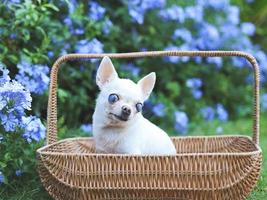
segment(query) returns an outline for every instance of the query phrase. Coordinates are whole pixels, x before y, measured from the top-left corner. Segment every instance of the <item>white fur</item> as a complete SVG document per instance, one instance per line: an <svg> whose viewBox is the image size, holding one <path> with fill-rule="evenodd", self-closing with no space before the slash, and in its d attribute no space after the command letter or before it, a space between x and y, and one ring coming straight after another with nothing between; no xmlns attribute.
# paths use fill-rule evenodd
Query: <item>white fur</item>
<svg viewBox="0 0 267 200"><path fill-rule="evenodd" d="M177 153L171 140L165 132L155 125L143 117L141 112L137 112L135 105L139 102L143 103L149 96L155 84L155 73L151 73L142 79L136 84L130 80L126 79L120 79L117 74L113 66L111 61L108 57L104 57L101 63L97 73L96 81L101 91L97 99L96 104L95 111L93 115L93 135L95 140L97 152L104 153L120 153L127 154L150 155L169 155ZM121 112L121 108L124 104L130 107L132 112L127 121L121 121L108 113L113 113L119 115ZM115 93L119 95L120 99L117 103L111 104L108 101L108 96Z"/></svg>

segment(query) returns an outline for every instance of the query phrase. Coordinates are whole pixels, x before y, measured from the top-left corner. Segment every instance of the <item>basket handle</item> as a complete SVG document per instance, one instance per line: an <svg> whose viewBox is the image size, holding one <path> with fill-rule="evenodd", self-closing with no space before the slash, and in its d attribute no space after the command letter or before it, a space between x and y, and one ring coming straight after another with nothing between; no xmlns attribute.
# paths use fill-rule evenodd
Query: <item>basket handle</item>
<svg viewBox="0 0 267 200"><path fill-rule="evenodd" d="M121 53L99 54L69 54L62 56L56 60L51 70L50 79L49 95L47 111L47 144L51 144L57 142L57 87L58 71L61 64L67 61L72 60L86 59L99 58L103 58L104 56L108 56L111 58L135 58L148 57L171 56L187 56L192 57L196 56L207 57L219 57L234 56L243 57L247 59L251 64L253 69L254 75L253 108L253 134L252 139L255 144L259 145L259 135L260 129L259 125L260 119L260 96L259 98L260 90L260 74L259 67L255 58L251 55L247 53L240 51L149 51L147 52L141 52Z"/></svg>

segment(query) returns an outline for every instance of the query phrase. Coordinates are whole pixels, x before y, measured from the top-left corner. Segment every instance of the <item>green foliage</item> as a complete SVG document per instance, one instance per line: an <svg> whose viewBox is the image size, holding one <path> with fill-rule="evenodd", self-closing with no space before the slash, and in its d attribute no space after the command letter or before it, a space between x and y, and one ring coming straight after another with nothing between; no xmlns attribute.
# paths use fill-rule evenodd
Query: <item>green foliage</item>
<svg viewBox="0 0 267 200"><path fill-rule="evenodd" d="M0 54L0 60L8 66L14 75L17 71L15 66L24 55L28 56L35 63L44 63L52 66L53 62L61 55L67 53L77 52L77 43L81 40L89 40L96 38L103 43L105 52L120 52L139 51L144 47L149 50L162 50L172 43L178 46L183 44L182 40L173 40L172 35L178 23L172 22L165 23L157 17L158 10L149 10L145 15L145 25L141 26L136 23L132 23L125 1L99 2L107 11L101 20L94 21L88 17L89 7L85 1L77 1L76 5L68 1L36 1L26 0L24 3L8 6L0 3L0 10L3 14L0 19L0 26L2 31L0 49L4 52ZM214 106L218 103L223 104L228 111L231 120L241 116L247 116L251 113L244 108L251 104L251 85L243 86L250 71L246 69L236 69L228 59L224 59L224 67L219 71L213 65L205 63L197 64L193 62L186 63L180 62L176 64L166 62L161 58L149 58L145 59L125 59L113 60L121 76L131 78L136 81L142 76L152 71L158 72L157 84L154 90L155 94L154 103L163 102L168 111L183 110L189 115L190 121L201 120L199 110L205 106ZM98 62L85 61L74 61L63 64L59 72L59 89L58 96L59 116L64 118L66 124L70 127L77 127L84 123L91 122L91 116L94 109L95 101L98 90L95 84L94 75ZM201 99L197 101L193 98L189 88L185 84L187 79L197 77L205 81L201 88L203 95ZM33 111L45 117L47 94L42 97L35 97ZM169 131L173 131L173 112L163 121L153 115L148 115L152 121L157 122L163 127L169 127ZM140 77L133 76L122 68L130 62L141 68ZM105 23L109 18L113 23L108 35L103 33L102 29ZM213 23L214 10L205 19ZM178 5L187 6L193 3L183 1ZM83 29L85 33L79 34L74 33L79 29ZM74 12L69 13L70 6L75 7ZM169 1L169 6L176 2ZM187 27L192 27L189 21ZM191 29L192 33L198 30ZM242 103L239 102L242 95ZM239 110L243 110L242 114Z"/></svg>
<svg viewBox="0 0 267 200"><path fill-rule="evenodd" d="M0 40L0 59L9 69L13 79L18 71L16 66L24 56L29 58L33 64L46 64L50 67L59 56L69 53L74 53L78 51L77 44L82 40L90 41L97 38L104 45L103 51L108 53L123 52L130 52L146 50L162 50L171 45L180 46L184 42L180 39L173 40L172 36L175 28L188 28L195 36L199 30L193 25L193 20L180 24L175 21L165 21L157 16L159 9L148 10L145 14L145 21L143 25L133 22L127 6L128 1L98 1L98 3L106 9L105 15L99 20L92 20L89 16L89 7L87 1L81 0L74 6L72 1L40 0L25 0L18 4L0 3ZM161 117L155 115L151 109L144 110L145 116L166 130L171 135L176 135L174 128L174 112L178 110L185 111L189 117L190 123L189 132L193 134L213 134L220 125L225 133L237 133L246 134L251 132L250 121L239 119L251 116L252 94L252 84L247 79L251 71L249 67L240 69L233 66L231 60L227 58L223 59L223 67L219 69L204 59L200 64L193 61L172 63L160 58L141 58L139 59L114 59L113 61L120 76L130 78L136 81L146 74L152 71L157 72L157 83L149 102L154 106L158 103L163 103L165 116ZM85 136L83 132L76 128L85 123L90 123L98 90L94 78L99 62L92 62L88 60L81 61L71 61L62 65L59 71L58 96L59 138ZM13 182L6 182L5 188L0 188L0 198L23 199L48 199L41 187L36 171L35 150L44 143L28 144L25 140L21 140L17 134L6 136L6 144L12 144L12 146L5 145L1 146L0 152L12 152L4 153L0 160L0 168L10 177L15 177L14 171L6 169L23 169L24 176ZM255 43L262 44L263 48L267 51L266 28L266 1L256 1L252 4L247 4L242 0L234 0L233 2L241 7L243 21L253 21L257 26L256 36L252 37ZM224 105L228 112L230 119L239 121L223 123L219 121L205 122L200 112L201 108L208 106L214 107L218 103ZM41 96L34 95L32 112L45 120L48 92ZM200 88L204 95L199 100L194 99L190 90L186 85L187 80L194 77L199 78L204 82ZM266 197L266 173L264 170L258 186L249 199L257 199ZM219 13L213 9L205 14L205 22L216 25L215 15L224 18L226 13ZM166 7L176 4L185 7L194 3L194 1L185 1L169 0ZM131 63L140 69L140 74L135 75L124 67ZM107 20L111 20L113 23L108 34L103 33L103 28ZM232 41L228 41L223 49L229 50ZM88 53L94 53L96 48L88 49ZM266 154L266 146L263 141L263 150ZM69 12L72 6L76 7L73 11ZM76 33L82 28L83 33ZM265 125L262 132L267 132ZM263 165L266 169L266 158ZM23 186L24 181L29 183ZM266 137L262 136L264 142Z"/></svg>
<svg viewBox="0 0 267 200"><path fill-rule="evenodd" d="M21 133L19 131L15 133L5 134L4 137L1 141L0 149L1 153L0 168L7 178L3 179L6 184L10 184L16 180L20 180L19 176L20 176L16 175L16 169L20 171L25 179L31 179L37 176L36 165L36 154L35 150L40 147L43 146L43 142L37 142L39 143L34 142L30 144L26 140L21 137Z"/></svg>

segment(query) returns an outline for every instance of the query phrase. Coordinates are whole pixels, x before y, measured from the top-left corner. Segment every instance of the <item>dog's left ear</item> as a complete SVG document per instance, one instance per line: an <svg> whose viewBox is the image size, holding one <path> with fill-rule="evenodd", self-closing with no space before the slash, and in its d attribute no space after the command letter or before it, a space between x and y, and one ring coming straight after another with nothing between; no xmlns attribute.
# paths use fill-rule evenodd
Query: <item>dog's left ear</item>
<svg viewBox="0 0 267 200"><path fill-rule="evenodd" d="M112 62L109 57L105 56L102 60L99 67L97 71L96 78L96 82L99 88L101 89L105 84L110 82L119 77L118 76L118 75L112 63Z"/></svg>
<svg viewBox="0 0 267 200"><path fill-rule="evenodd" d="M156 79L156 75L155 72L151 72L151 73L147 75L140 80L138 81L137 85L141 88L143 95L143 99L144 101L148 99L154 87Z"/></svg>

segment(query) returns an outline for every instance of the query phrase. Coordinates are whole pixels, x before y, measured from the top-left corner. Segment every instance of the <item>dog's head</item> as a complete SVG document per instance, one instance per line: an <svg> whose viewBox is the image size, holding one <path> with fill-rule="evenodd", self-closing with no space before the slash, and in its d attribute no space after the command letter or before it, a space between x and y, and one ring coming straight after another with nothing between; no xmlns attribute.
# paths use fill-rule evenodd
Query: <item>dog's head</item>
<svg viewBox="0 0 267 200"><path fill-rule="evenodd" d="M96 76L96 83L100 89L100 93L97 100L96 105L96 109L95 113L98 118L102 119L105 124L109 126L124 126L133 121L139 116L141 115L141 113L144 101L148 99L149 96L153 89L155 83L156 77L154 72L149 74L140 80L139 80L137 84L132 81L128 79L123 79L119 78L117 73L109 57L104 57L101 62Z"/></svg>

